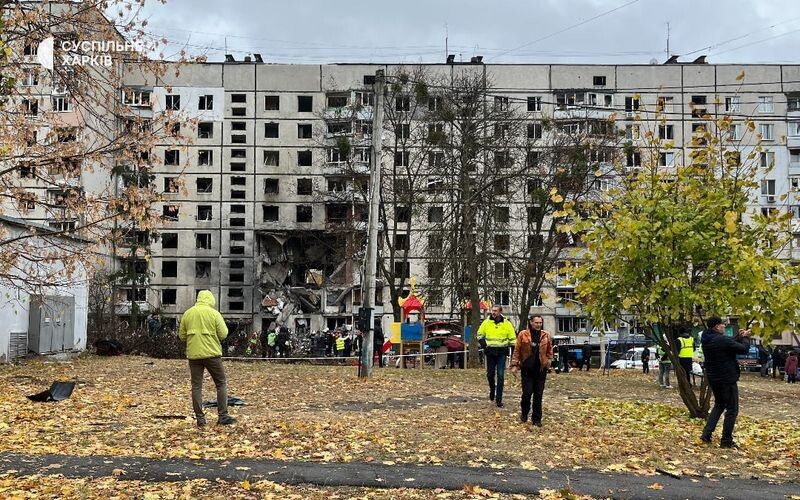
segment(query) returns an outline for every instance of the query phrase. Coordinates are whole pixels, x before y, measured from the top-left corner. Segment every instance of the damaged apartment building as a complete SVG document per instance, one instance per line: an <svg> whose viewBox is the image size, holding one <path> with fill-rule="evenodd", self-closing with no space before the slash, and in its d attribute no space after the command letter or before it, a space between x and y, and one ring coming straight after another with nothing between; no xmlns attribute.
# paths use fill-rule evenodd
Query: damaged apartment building
<svg viewBox="0 0 800 500"><path fill-rule="evenodd" d="M167 138L152 151L155 182L164 187L163 226L151 249L149 295L135 297L168 317L177 317L191 305L198 289L211 288L226 319L257 332L273 323L294 329L314 331L354 322L360 303L361 267L367 218L364 186L368 179L374 76L379 68L390 74L401 66L344 64L316 65L267 64L256 54L243 59L183 65L178 77L170 70L157 82L131 71L123 95L133 108L182 113L184 142ZM690 63L623 65L480 65L498 91L520 105L532 123L586 109L599 116L615 115L631 141L641 140L632 121L639 107L664 106L667 123L651 124L673 148L660 153L665 165L689 153L692 133L700 118L697 109L753 117L762 133L762 162L776 164L754 197L753 211L775 210L782 195L789 195L788 207L798 231L788 258L800 259L800 200L794 197L800 183L800 65L711 65L700 59ZM552 297L533 308L545 317L545 327L558 334L585 336L590 326L582 311L566 303L573 292L568 283L555 283ZM423 259L410 255L407 275L415 277L424 291L428 269ZM514 283L510 278L505 289L494 290L489 298L514 310ZM353 162L346 161L333 145L343 135L354 145ZM452 309L446 301L430 301L427 306L428 315L444 314ZM425 65L425 70L441 75L453 70L453 62ZM377 314L391 311L387 292L379 289ZM507 228L514 240L525 231L523 226ZM169 189L176 177L181 177L185 190ZM628 168L637 168L638 156L628 158ZM741 86L736 76L747 74L747 86ZM390 235L385 241L398 241L399 235ZM741 146L753 149L753 142Z"/></svg>
<svg viewBox="0 0 800 500"><path fill-rule="evenodd" d="M372 107L360 105L358 114L343 116L342 110L371 97L374 67L329 66L322 74L319 66L282 66L262 64L258 54L244 60L182 66L179 76L168 70L163 78L152 81L144 74L131 72L121 96L139 117L169 111L179 118L179 137L163 137L151 153L153 181L159 191L163 186L162 226L150 247L152 258L144 265L150 277L149 290L136 293L141 307L175 319L193 303L198 289L209 289L216 295L219 308L229 323L253 331L281 325L299 333L352 324L360 303L360 280L366 232L367 206L363 188L368 185ZM345 134L360 154L346 163L331 145ZM118 291L120 302L134 299L125 287Z"/></svg>

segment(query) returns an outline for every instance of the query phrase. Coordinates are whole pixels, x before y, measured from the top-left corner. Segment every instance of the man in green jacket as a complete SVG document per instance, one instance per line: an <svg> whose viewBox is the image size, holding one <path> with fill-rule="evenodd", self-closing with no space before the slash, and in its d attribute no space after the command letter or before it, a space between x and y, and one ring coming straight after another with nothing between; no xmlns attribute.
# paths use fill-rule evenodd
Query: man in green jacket
<svg viewBox="0 0 800 500"><path fill-rule="evenodd" d="M502 400L504 384L504 377L506 366L506 361L510 348L516 344L516 333L513 325L502 313L502 306L494 305L491 310L491 316L483 321L477 332L477 338L485 353L487 370L487 378L489 386L489 401L495 401L497 407L504 407ZM495 372L497 377L495 382Z"/></svg>
<svg viewBox="0 0 800 500"><path fill-rule="evenodd" d="M191 377L192 402L198 426L202 427L206 425L205 417L202 406L202 386L204 370L208 370L216 386L217 398L218 424L229 425L234 423L235 419L228 414L226 377L221 358L222 354L221 342L228 336L228 329L221 314L215 308L215 299L211 291L203 290L198 293L196 304L184 313L180 323L179 332L180 341L186 342L186 355L188 359Z"/></svg>

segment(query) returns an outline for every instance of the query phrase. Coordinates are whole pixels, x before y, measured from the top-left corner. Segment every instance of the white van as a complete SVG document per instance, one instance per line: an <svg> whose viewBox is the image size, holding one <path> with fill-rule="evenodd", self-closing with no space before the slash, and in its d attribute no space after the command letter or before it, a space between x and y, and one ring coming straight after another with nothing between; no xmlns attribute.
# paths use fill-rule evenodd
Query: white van
<svg viewBox="0 0 800 500"><path fill-rule="evenodd" d="M623 358L612 362L611 367L621 369L642 369L641 355L644 349L643 347L637 347L628 350ZM649 367L652 369L658 369L659 363L656 354L655 347L649 347L650 354Z"/></svg>

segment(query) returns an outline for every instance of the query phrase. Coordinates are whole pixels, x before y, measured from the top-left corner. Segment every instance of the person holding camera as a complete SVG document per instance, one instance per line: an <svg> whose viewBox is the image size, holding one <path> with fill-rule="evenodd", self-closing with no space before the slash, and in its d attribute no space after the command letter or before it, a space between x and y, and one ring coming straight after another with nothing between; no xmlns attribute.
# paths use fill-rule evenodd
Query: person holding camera
<svg viewBox="0 0 800 500"><path fill-rule="evenodd" d="M735 339L725 335L725 324L721 318L715 316L708 319L707 328L702 334L701 341L705 359L705 370L708 383L714 395L714 405L709 415L701 437L702 442L711 443L712 435L723 412L725 412L720 447L725 448L738 448L733 439L733 432L739 409L737 382L740 374L740 369L736 358L737 354L747 354L750 348L749 338L751 333L749 329L741 331Z"/></svg>

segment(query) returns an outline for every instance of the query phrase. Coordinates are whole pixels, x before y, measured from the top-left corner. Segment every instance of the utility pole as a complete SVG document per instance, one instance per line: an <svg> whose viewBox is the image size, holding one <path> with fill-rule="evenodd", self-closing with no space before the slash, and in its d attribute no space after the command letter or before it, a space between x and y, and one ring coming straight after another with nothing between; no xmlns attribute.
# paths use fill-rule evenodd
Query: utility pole
<svg viewBox="0 0 800 500"><path fill-rule="evenodd" d="M381 185L381 161L383 117L384 70L377 70L374 89L374 113L372 135L372 152L370 160L371 171L369 193L370 201L368 221L368 229L367 250L362 285L362 305L359 312L359 321L362 331L362 349L358 375L362 378L369 378L372 374L374 346L374 312L375 304L379 209Z"/></svg>

